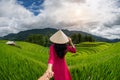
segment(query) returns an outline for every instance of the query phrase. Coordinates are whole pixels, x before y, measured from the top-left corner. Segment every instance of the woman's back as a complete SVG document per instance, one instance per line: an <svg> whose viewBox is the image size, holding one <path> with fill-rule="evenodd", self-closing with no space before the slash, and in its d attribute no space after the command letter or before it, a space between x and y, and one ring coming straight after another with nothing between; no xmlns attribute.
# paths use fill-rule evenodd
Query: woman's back
<svg viewBox="0 0 120 80"><path fill-rule="evenodd" d="M50 47L50 51L49 54L50 52L49 57L48 64L53 64L53 67L52 67L54 74L54 79L57 80L72 80L71 76L70 75L69 71L67 67L67 65L64 57L62 58L59 57L59 55L58 57L54 48L54 44L53 43ZM66 48L66 50L64 54L68 53L66 52L68 51L74 53L76 52L76 48L70 47L72 46L67 45Z"/></svg>

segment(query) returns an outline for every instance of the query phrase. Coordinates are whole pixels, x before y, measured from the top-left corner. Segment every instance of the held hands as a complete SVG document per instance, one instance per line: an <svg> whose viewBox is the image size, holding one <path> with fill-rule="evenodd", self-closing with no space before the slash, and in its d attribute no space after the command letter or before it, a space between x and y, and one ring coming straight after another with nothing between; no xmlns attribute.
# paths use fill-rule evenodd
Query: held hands
<svg viewBox="0 0 120 80"><path fill-rule="evenodd" d="M53 77L54 73L51 69L48 69L46 70L47 76L49 79Z"/></svg>
<svg viewBox="0 0 120 80"><path fill-rule="evenodd" d="M48 69L46 71L38 80L50 80L50 78L52 78L54 74L54 72L52 70Z"/></svg>
<svg viewBox="0 0 120 80"><path fill-rule="evenodd" d="M47 78L47 73L45 73L37 80L49 80L48 76Z"/></svg>
<svg viewBox="0 0 120 80"><path fill-rule="evenodd" d="M40 80L48 80L53 77L54 74L52 70L52 64L48 64L48 67L46 71L43 76L43 79L37 79Z"/></svg>

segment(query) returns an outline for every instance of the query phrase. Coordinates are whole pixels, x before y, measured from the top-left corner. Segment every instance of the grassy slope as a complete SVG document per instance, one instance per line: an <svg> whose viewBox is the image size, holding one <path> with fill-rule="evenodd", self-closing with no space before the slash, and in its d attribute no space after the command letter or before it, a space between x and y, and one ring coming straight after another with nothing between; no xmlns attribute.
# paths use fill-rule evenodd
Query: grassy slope
<svg viewBox="0 0 120 80"><path fill-rule="evenodd" d="M0 80L37 80L37 78L41 75L42 75L46 68L46 60L44 60L45 57L47 59L48 56L46 56L48 53L48 48L47 48L33 44L28 43L24 42L17 42L18 45L22 47L20 48L16 47L7 45L6 46L5 41L1 41L0 44ZM44 52L41 51L45 50L44 51Z"/></svg>
<svg viewBox="0 0 120 80"><path fill-rule="evenodd" d="M85 43L77 44L77 52L76 54L72 54L68 53L66 57L68 65L69 65L70 71L74 80L114 80L118 80L120 77L120 67L119 69L120 63L119 64L120 58L120 43L116 43L112 44L100 42L92 43L87 42ZM38 77L43 74L47 66L48 52L48 48L43 47L38 45L33 44L24 42L17 42L17 43L21 48L16 47L7 45L4 43L7 41L0 41L0 80L37 80Z"/></svg>
<svg viewBox="0 0 120 80"><path fill-rule="evenodd" d="M78 55L73 57L70 62L71 62L71 67L70 67L73 78L73 80L119 80L120 78L120 67L119 69L120 63L120 42L118 43L111 44L105 43L100 43L102 42L98 43L99 42L95 43L83 43L79 45L77 45ZM80 54L78 53L82 53L83 54Z"/></svg>

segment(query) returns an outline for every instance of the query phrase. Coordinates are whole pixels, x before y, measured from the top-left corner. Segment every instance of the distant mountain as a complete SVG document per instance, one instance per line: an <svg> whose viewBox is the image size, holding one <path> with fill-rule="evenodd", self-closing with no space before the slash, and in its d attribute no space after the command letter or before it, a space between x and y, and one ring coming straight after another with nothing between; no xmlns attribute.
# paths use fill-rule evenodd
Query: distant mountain
<svg viewBox="0 0 120 80"><path fill-rule="evenodd" d="M34 29L30 30L22 31L16 34L11 33L13 34L9 34L3 37L3 39L14 40L24 40L31 34L40 34L47 35L51 35L57 31L57 29L47 28L43 29Z"/></svg>
<svg viewBox="0 0 120 80"><path fill-rule="evenodd" d="M0 37L1 40L3 38L1 37Z"/></svg>
<svg viewBox="0 0 120 80"><path fill-rule="evenodd" d="M120 40L120 39L112 39L111 42L119 42Z"/></svg>
<svg viewBox="0 0 120 80"><path fill-rule="evenodd" d="M24 40L31 34L40 34L50 36L56 32L58 30L56 29L50 28L46 28L44 29L35 29L23 31L20 32L15 34L12 33L7 35L3 37L2 38L2 39L9 40ZM64 34L67 34L69 36L75 33L79 33L83 35L90 35L91 36L97 41L111 42L113 42L120 41L119 39L115 40L117 39L111 40L105 38L101 38L103 37L93 35L85 32L79 31L74 31L64 30L62 31L66 33Z"/></svg>

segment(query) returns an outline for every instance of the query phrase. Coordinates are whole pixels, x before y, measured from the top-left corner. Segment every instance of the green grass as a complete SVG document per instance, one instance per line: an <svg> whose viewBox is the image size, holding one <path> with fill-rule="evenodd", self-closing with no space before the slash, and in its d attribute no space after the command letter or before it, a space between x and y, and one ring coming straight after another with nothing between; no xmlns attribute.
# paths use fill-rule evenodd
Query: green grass
<svg viewBox="0 0 120 80"><path fill-rule="evenodd" d="M47 53L48 55L48 48L47 48L33 44L28 43L24 42L17 42L17 44L22 48L19 48L14 46L6 45L3 40L0 44L0 80L37 80L38 77L43 74L43 73L46 69L47 64L46 60L42 59L44 58L47 59L48 58ZM41 49L45 50L45 51L41 53L42 50ZM46 55L44 56L41 55Z"/></svg>
<svg viewBox="0 0 120 80"><path fill-rule="evenodd" d="M71 60L70 62L71 62L70 70L72 74L73 78L73 80L119 80L120 78L120 42L118 43L109 44L107 43L103 43L99 45L98 44L100 43L82 43L80 44L80 48L78 44L77 47L78 52L77 54L79 54L79 56L77 55L78 56L73 56L73 58L68 60L68 61ZM80 54L78 53L82 53L83 54ZM95 46L93 45L94 44L95 44ZM96 45L97 44L97 47Z"/></svg>
<svg viewBox="0 0 120 80"><path fill-rule="evenodd" d="M66 56L67 63L69 67L73 80L119 80L120 78L120 42L116 43L95 42L94 42L85 42L76 45L77 51L77 53L75 54L68 53ZM47 63L48 57L49 48L34 44L25 42L19 42L18 40L17 45L21 46L19 47L18 47L7 45L5 43L6 41L1 40L0 43L0 80L37 80L37 78L43 74L47 67Z"/></svg>

